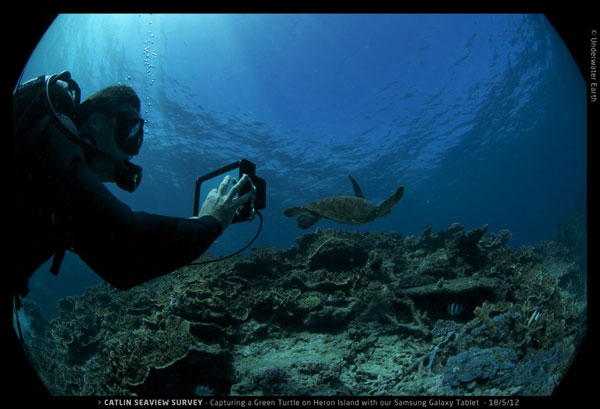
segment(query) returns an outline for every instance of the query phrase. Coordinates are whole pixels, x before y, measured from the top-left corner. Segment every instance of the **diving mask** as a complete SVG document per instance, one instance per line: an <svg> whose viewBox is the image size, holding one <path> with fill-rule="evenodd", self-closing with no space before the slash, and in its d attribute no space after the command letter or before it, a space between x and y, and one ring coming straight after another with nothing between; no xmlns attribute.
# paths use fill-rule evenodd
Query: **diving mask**
<svg viewBox="0 0 600 409"><path fill-rule="evenodd" d="M130 157L138 154L143 141L143 131L144 119L131 111L117 111L114 115L116 119L116 133L115 137L117 146Z"/></svg>

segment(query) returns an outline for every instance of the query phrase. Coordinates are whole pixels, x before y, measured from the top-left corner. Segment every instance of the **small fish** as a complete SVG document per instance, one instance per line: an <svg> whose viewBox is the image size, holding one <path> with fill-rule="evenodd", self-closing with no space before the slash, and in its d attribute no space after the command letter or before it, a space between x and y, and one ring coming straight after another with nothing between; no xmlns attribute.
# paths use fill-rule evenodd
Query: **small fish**
<svg viewBox="0 0 600 409"><path fill-rule="evenodd" d="M530 317L528 321L527 325L530 326L532 322L537 321L541 315L541 313L537 310L535 310Z"/></svg>
<svg viewBox="0 0 600 409"><path fill-rule="evenodd" d="M451 316L455 317L459 315L464 311L464 307L460 304L456 303L452 303L448 305L447 309Z"/></svg>

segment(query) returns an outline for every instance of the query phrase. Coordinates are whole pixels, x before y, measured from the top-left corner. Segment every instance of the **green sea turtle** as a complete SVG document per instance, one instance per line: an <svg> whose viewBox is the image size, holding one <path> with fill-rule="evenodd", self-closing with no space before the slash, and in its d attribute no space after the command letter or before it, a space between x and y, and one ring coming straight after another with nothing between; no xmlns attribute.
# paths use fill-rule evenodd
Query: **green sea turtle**
<svg viewBox="0 0 600 409"><path fill-rule="evenodd" d="M303 229L307 229L323 217L340 223L352 225L358 225L367 223L379 217L390 214L390 210L401 198L404 192L404 186L399 187L392 196L379 205L373 205L366 200L357 182L349 175L351 181L354 189L355 196L337 196L326 198L308 203L300 207L295 207L289 208L284 211L284 215L288 217L293 217L298 216L297 225Z"/></svg>

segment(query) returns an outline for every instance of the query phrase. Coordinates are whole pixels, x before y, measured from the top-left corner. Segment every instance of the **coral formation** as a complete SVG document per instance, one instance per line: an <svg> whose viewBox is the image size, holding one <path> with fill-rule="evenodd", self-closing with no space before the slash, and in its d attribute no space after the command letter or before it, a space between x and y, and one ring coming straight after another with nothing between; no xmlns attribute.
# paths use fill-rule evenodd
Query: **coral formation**
<svg viewBox="0 0 600 409"><path fill-rule="evenodd" d="M123 293L102 283L79 296L62 299L57 317L47 323L33 304L25 300L25 312L32 322L26 336L34 365L53 394L60 395L348 395L451 395L550 394L567 369L586 330L581 264L573 261L572 250L559 242L547 242L517 250L506 246L511 233L487 234L487 225L467 231L458 223L434 234L429 227L417 238L386 232L363 233L328 229L302 235L290 249L260 248L220 263L187 267ZM461 305L461 314L450 315L448 305Z"/></svg>

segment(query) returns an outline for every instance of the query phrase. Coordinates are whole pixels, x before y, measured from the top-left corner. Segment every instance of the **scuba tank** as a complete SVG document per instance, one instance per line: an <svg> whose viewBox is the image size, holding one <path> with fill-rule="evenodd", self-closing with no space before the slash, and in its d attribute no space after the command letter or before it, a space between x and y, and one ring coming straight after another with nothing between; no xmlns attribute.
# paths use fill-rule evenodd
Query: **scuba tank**
<svg viewBox="0 0 600 409"><path fill-rule="evenodd" d="M32 124L48 113L47 103L44 101L46 96L44 92L46 83L51 80L53 76L42 75L18 86L13 96L13 134L19 134L26 122ZM50 103L55 112L59 112L71 118L74 117L76 107L80 104L81 92L79 86L71 77L69 72L65 71L56 78L49 90ZM55 83L59 78L62 82L61 84ZM64 87L65 82L68 85Z"/></svg>

